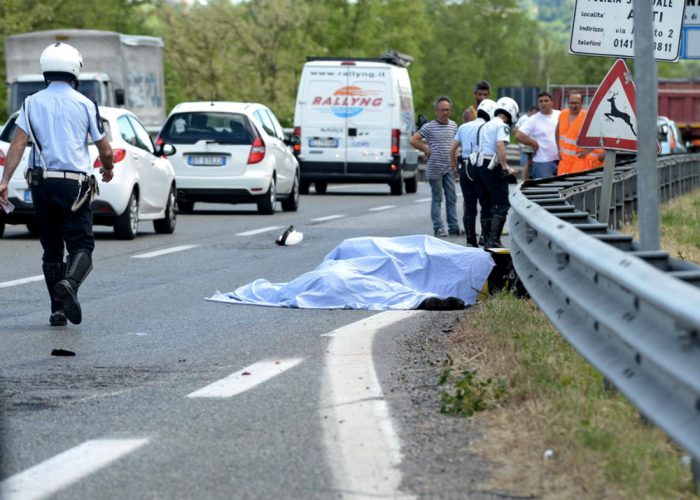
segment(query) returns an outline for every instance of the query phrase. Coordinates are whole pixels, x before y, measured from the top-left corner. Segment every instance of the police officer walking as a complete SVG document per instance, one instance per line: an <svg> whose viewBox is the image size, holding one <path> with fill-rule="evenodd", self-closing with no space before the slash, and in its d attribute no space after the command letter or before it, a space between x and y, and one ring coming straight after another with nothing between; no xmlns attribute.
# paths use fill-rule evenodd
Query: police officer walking
<svg viewBox="0 0 700 500"><path fill-rule="evenodd" d="M8 183L20 161L29 140L32 144L26 176L31 190L43 252L43 272L51 300L50 325L65 326L68 320L77 325L82 321L82 313L77 294L78 289L92 268L92 253L95 245L92 227L93 216L90 202L96 186L96 179L91 174L91 165L87 141L88 134L97 147L103 166L100 170L103 182L109 182L113 176L113 153L100 123L97 105L77 91L79 74L82 67L82 56L73 46L59 42L46 48L40 58L41 69L48 87L25 99L16 122L17 130L6 157L6 165L0 185L0 199L8 201ZM67 259L63 261L67 249Z"/></svg>

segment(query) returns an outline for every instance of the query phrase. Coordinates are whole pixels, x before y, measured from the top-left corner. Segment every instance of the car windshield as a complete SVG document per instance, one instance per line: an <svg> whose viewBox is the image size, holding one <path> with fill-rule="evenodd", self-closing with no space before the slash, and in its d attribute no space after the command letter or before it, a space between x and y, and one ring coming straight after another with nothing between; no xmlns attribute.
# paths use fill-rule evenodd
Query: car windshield
<svg viewBox="0 0 700 500"><path fill-rule="evenodd" d="M257 135L248 120L244 115L236 113L210 112L187 112L174 114L168 118L160 137L167 143L180 144L193 144L201 140L211 141L223 144L244 145L251 145Z"/></svg>
<svg viewBox="0 0 700 500"><path fill-rule="evenodd" d="M17 128L15 123L18 115L13 115L8 121L2 130L2 133L0 133L0 140L7 142L12 142L16 133ZM108 121L103 118L99 118L104 128L107 139L111 142L112 138L110 126ZM88 133L88 144L93 144L92 139ZM31 140L29 142L31 145Z"/></svg>

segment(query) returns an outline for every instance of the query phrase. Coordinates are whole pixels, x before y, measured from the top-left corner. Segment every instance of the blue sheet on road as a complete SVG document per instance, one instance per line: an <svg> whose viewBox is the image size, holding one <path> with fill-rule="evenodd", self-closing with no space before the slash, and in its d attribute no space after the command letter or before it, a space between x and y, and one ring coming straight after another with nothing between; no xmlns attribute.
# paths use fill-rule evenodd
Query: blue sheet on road
<svg viewBox="0 0 700 500"><path fill-rule="evenodd" d="M345 240L328 254L317 268L287 283L272 283L262 278L227 293L216 292L209 300L229 303L298 308L389 310L415 309L427 297L457 297L472 305L494 265L490 254L478 248L469 248L425 235L412 235L399 237L362 237Z"/></svg>

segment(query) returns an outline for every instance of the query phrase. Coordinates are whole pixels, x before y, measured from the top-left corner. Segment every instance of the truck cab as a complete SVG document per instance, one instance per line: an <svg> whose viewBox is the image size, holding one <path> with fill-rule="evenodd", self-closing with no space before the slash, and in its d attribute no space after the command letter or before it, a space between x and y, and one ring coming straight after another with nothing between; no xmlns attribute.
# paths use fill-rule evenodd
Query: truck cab
<svg viewBox="0 0 700 500"><path fill-rule="evenodd" d="M79 84L78 91L101 106L122 106L124 103L124 93L123 89L115 89L108 75L103 73L82 73L79 78ZM21 106L25 98L45 88L46 84L43 75L39 74L19 75L16 81L11 83L9 92L10 100L9 105L10 113L18 110Z"/></svg>

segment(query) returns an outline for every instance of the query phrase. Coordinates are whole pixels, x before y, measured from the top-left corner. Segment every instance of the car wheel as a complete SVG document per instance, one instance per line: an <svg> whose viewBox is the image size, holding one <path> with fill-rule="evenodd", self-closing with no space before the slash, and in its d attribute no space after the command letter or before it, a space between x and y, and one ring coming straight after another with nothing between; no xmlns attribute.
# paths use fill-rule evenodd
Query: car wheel
<svg viewBox="0 0 700 500"><path fill-rule="evenodd" d="M301 179L303 180L300 180L300 194L304 194L305 195L309 193L310 185L310 181Z"/></svg>
<svg viewBox="0 0 700 500"><path fill-rule="evenodd" d="M391 190L391 194L394 195L402 195L403 193L403 182L401 178L398 179L389 183Z"/></svg>
<svg viewBox="0 0 700 500"><path fill-rule="evenodd" d="M276 182L274 177L272 177L270 184L269 190L261 201L257 203L258 209L258 213L266 215L271 215L275 213L276 207Z"/></svg>
<svg viewBox="0 0 700 500"><path fill-rule="evenodd" d="M174 187L172 187L168 195L167 203L165 209L165 218L154 220L153 224L155 232L159 234L171 234L175 231L177 213L175 208L176 204L176 196Z"/></svg>
<svg viewBox="0 0 700 500"><path fill-rule="evenodd" d="M295 176L291 192L290 191L289 197L281 202L282 207L283 211L297 211L299 204L300 187L299 180L299 176L298 171Z"/></svg>
<svg viewBox="0 0 700 500"><path fill-rule="evenodd" d="M138 225L138 199L135 192L132 192L124 212L116 218L114 226L114 233L118 239L130 240L134 239L137 233Z"/></svg>
<svg viewBox="0 0 700 500"><path fill-rule="evenodd" d="M325 194L327 190L327 182L315 182L315 189L316 193L321 194Z"/></svg>
<svg viewBox="0 0 700 500"><path fill-rule="evenodd" d="M192 213L194 208L195 203L194 201L184 200L181 200L177 201L177 208L179 212L184 213Z"/></svg>
<svg viewBox="0 0 700 500"><path fill-rule="evenodd" d="M406 193L416 193L417 191L417 176L415 176L404 180Z"/></svg>
<svg viewBox="0 0 700 500"><path fill-rule="evenodd" d="M32 236L36 236L38 233L38 224L34 219L26 224L26 227L28 231Z"/></svg>

